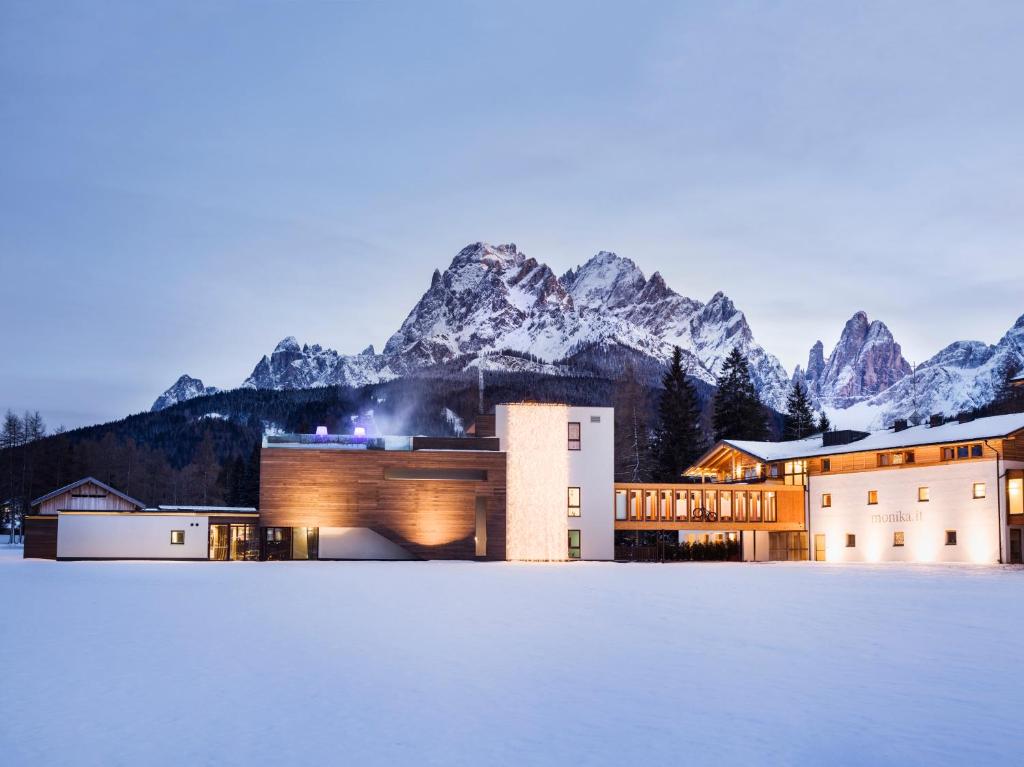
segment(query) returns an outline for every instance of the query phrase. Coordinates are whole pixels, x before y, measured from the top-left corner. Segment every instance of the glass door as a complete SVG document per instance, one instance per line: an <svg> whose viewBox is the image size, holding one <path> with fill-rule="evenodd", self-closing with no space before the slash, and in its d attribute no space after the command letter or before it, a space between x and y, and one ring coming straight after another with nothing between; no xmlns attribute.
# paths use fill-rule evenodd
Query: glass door
<svg viewBox="0 0 1024 767"><path fill-rule="evenodd" d="M212 561L225 561L228 559L229 547L229 525L219 524L213 524L209 526L209 547L208 558Z"/></svg>

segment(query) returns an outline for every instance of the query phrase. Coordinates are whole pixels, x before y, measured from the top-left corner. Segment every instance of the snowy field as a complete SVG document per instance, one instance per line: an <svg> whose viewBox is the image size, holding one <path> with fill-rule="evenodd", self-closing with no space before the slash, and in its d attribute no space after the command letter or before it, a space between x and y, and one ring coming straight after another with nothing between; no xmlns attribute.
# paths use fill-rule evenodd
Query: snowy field
<svg viewBox="0 0 1024 767"><path fill-rule="evenodd" d="M551 565L447 563L59 563L21 560L19 550L0 547L0 641L6 660L0 683L0 761L3 765L584 764L1003 764L1024 762L1020 723L1024 676L1019 649L1024 638L1024 570L1008 568L783 564Z"/></svg>

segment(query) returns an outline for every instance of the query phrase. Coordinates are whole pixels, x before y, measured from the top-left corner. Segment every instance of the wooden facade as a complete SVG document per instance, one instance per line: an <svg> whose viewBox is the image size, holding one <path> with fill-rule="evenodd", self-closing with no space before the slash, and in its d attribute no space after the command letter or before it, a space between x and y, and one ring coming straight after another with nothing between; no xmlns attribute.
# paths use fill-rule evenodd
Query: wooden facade
<svg viewBox="0 0 1024 767"><path fill-rule="evenodd" d="M370 529L415 556L427 559L504 559L506 532L505 496L506 480L506 454L493 451L420 450L406 451L349 450L277 447L269 446L261 451L260 504L260 524L264 527L349 527ZM478 498L486 512L486 556L477 557L475 543Z"/></svg>
<svg viewBox="0 0 1024 767"><path fill-rule="evenodd" d="M36 516L28 515L23 519L24 531L24 542L23 557L55 560L57 556L57 542L58 516Z"/></svg>
<svg viewBox="0 0 1024 767"><path fill-rule="evenodd" d="M615 530L621 530L768 531L777 532L805 530L804 486L764 482L757 483L699 484L616 483Z"/></svg>

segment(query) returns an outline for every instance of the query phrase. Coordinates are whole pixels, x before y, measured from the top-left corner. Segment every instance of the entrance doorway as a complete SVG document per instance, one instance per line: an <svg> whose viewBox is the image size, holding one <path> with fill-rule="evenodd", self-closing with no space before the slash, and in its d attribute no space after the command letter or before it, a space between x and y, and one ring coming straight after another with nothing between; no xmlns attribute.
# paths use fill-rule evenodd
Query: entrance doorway
<svg viewBox="0 0 1024 767"><path fill-rule="evenodd" d="M822 562L826 561L825 534L814 534L814 560Z"/></svg>
<svg viewBox="0 0 1024 767"><path fill-rule="evenodd" d="M1024 528L1010 528L1009 532L1010 536L1010 551L1009 562L1015 564L1020 564L1024 563Z"/></svg>
<svg viewBox="0 0 1024 767"><path fill-rule="evenodd" d="M227 561L258 560L258 542L256 536L256 526L249 524L210 524L209 529L209 547L208 558L213 561Z"/></svg>

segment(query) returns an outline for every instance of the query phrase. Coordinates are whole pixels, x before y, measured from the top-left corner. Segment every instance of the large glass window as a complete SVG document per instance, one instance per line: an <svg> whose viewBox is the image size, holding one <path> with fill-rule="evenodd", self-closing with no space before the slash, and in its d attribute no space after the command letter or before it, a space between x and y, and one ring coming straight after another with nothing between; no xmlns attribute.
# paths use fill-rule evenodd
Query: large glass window
<svg viewBox="0 0 1024 767"><path fill-rule="evenodd" d="M645 519L649 521L654 520L656 517L655 511L656 497L656 492L652 490L649 490L644 492L645 498Z"/></svg>
<svg viewBox="0 0 1024 767"><path fill-rule="evenodd" d="M570 529L568 532L568 559L581 559L581 532L577 529Z"/></svg>
<svg viewBox="0 0 1024 767"><path fill-rule="evenodd" d="M662 520L672 520L672 490L660 490L660 515Z"/></svg>
<svg viewBox="0 0 1024 767"><path fill-rule="evenodd" d="M719 518L724 521L732 521L732 492L723 490L719 494Z"/></svg>
<svg viewBox="0 0 1024 767"><path fill-rule="evenodd" d="M686 491L680 490L675 491L675 520L684 521L688 519L687 495Z"/></svg>
<svg viewBox="0 0 1024 767"><path fill-rule="evenodd" d="M777 522L777 494L773 491L766 491L764 494L764 512L763 510L764 521L769 522Z"/></svg>
<svg viewBox="0 0 1024 767"><path fill-rule="evenodd" d="M1009 514L1014 515L1024 515L1024 478L1010 478L1008 481L1008 506Z"/></svg>
<svg viewBox="0 0 1024 767"><path fill-rule="evenodd" d="M290 558L291 552L291 528L277 527L268 527L263 530L262 551L262 559L269 561L286 560Z"/></svg>
<svg viewBox="0 0 1024 767"><path fill-rule="evenodd" d="M713 490L709 490L705 492L704 505L708 515L708 518L714 518L718 511L717 506L717 491Z"/></svg>
<svg viewBox="0 0 1024 767"><path fill-rule="evenodd" d="M318 558L318 527L298 527L291 530L291 559L296 560L314 560Z"/></svg>
<svg viewBox="0 0 1024 767"><path fill-rule="evenodd" d="M259 560L259 543L256 526L251 524L231 524L230 529L230 559L235 561L244 560Z"/></svg>
<svg viewBox="0 0 1024 767"><path fill-rule="evenodd" d="M640 491L636 490L632 490L628 492L630 497L629 510L629 516L630 520L640 520L640 508L641 498Z"/></svg>
<svg viewBox="0 0 1024 767"><path fill-rule="evenodd" d="M734 498L733 503L733 515L736 522L745 522L747 517L747 495L746 491L735 491L733 494Z"/></svg>
<svg viewBox="0 0 1024 767"><path fill-rule="evenodd" d="M625 490L615 490L615 520L624 521L627 519L627 498Z"/></svg>
<svg viewBox="0 0 1024 767"><path fill-rule="evenodd" d="M749 494L749 500L748 517L750 522L760 522L762 517L761 510L761 493L757 491L751 491Z"/></svg>
<svg viewBox="0 0 1024 767"><path fill-rule="evenodd" d="M690 520L696 520L697 518L696 513L703 510L703 506L702 491L698 490L691 490L689 493L690 501L689 505L690 513Z"/></svg>
<svg viewBox="0 0 1024 767"><path fill-rule="evenodd" d="M788 485L806 485L806 472L807 462L802 460L788 461L784 463L784 482Z"/></svg>

